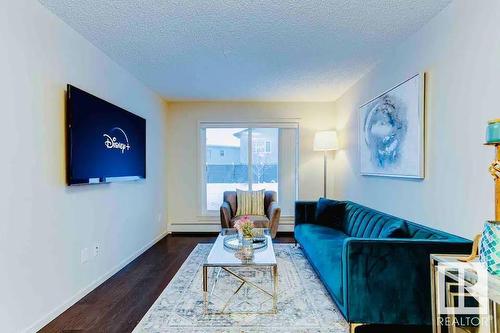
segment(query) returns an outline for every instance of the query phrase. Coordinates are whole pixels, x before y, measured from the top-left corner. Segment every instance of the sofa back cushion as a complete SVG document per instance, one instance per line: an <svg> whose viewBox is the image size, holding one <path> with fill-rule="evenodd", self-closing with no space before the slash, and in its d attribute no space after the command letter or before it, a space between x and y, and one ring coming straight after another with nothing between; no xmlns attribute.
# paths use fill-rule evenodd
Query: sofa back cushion
<svg viewBox="0 0 500 333"><path fill-rule="evenodd" d="M345 202L327 199L325 198L320 198L317 203L315 218L316 224L326 226L333 227L339 229L342 227L343 222L344 218L345 206Z"/></svg>
<svg viewBox="0 0 500 333"><path fill-rule="evenodd" d="M426 239L437 239L441 240L454 238L454 236L442 231L437 230L415 223L387 214L372 209L352 202L346 201L345 205L344 220L342 230L348 235L352 237L365 238L403 238Z"/></svg>
<svg viewBox="0 0 500 333"><path fill-rule="evenodd" d="M344 232L352 237L365 238L406 238L410 237L409 231L405 220L398 218L352 202L346 202L343 228Z"/></svg>
<svg viewBox="0 0 500 333"><path fill-rule="evenodd" d="M430 228L411 222L407 222L408 231L411 238L420 239L432 239L439 240L454 239L458 237L447 233L443 231L437 230Z"/></svg>
<svg viewBox="0 0 500 333"><path fill-rule="evenodd" d="M396 220L389 223L387 223L383 226L381 231L379 235L377 236L380 238L408 238L409 236L409 231L406 222L402 220Z"/></svg>

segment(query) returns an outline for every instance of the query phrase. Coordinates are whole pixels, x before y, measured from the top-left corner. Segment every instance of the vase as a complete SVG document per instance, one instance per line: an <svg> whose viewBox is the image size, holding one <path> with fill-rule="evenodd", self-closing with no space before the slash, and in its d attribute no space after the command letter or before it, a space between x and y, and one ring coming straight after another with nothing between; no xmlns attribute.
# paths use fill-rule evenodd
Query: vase
<svg viewBox="0 0 500 333"><path fill-rule="evenodd" d="M500 221L489 221L485 223L481 239L479 253L480 257L480 261L486 268L488 272L494 275L500 275Z"/></svg>
<svg viewBox="0 0 500 333"><path fill-rule="evenodd" d="M249 237L244 235L242 239L242 253L245 258L249 258L253 257L253 251L254 253L253 244L253 237Z"/></svg>

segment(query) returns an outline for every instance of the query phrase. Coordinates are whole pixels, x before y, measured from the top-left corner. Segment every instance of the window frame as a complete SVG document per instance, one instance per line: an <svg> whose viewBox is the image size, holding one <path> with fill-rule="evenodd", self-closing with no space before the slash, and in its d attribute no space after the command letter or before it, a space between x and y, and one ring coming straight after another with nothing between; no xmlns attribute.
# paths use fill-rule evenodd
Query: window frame
<svg viewBox="0 0 500 333"><path fill-rule="evenodd" d="M199 176L198 177L199 198L198 207L200 217L214 217L219 215L219 210L207 210L207 200L206 163L207 159L206 152L206 132L201 131L210 128L246 128L250 130L249 138L253 129L258 128L291 128L296 129L295 152L296 150L295 169L295 199L298 199L299 187L299 170L300 148L299 140L300 136L300 131L299 120L293 119L294 120L272 121L241 121L235 122L227 121L198 121L198 150L197 159ZM249 150L248 164L252 166L252 140L248 140L248 152ZM253 182L251 168L249 168L249 186ZM282 216L285 217L294 217L292 216Z"/></svg>

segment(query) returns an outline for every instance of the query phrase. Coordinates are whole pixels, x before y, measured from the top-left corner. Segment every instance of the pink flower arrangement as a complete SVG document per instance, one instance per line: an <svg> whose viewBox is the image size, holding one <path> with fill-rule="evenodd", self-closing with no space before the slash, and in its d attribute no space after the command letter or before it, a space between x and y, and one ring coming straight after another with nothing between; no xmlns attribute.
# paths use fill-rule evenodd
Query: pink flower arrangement
<svg viewBox="0 0 500 333"><path fill-rule="evenodd" d="M253 237L253 233L254 225L253 221L246 215L236 221L234 225L234 226L238 231L241 235L242 233L244 237Z"/></svg>

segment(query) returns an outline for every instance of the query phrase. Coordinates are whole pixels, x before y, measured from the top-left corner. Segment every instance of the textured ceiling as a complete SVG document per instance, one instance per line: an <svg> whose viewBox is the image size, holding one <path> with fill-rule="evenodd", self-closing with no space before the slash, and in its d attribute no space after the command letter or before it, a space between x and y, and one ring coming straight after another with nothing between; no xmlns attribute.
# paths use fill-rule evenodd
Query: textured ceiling
<svg viewBox="0 0 500 333"><path fill-rule="evenodd" d="M452 0L296 0L231 1L227 0L202 1L198 0L173 1L147 0L39 0L45 6L129 71L168 100L222 100L331 101L337 98L373 66L385 52L417 30L448 4Z"/></svg>

